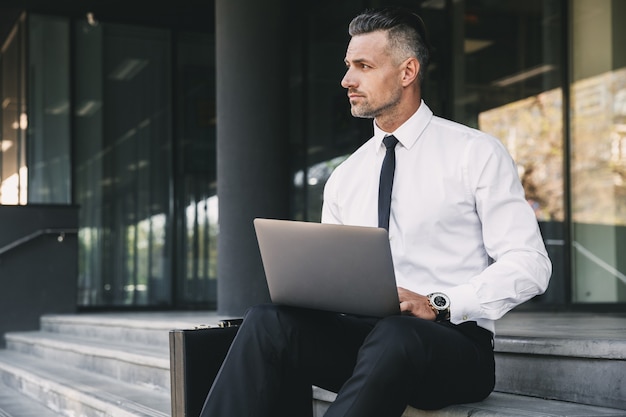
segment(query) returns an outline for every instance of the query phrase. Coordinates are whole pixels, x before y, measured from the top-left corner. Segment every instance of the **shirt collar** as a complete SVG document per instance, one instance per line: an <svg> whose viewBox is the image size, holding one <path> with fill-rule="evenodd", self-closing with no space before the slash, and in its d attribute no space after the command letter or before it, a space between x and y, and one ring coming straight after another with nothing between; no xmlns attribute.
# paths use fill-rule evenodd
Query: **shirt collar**
<svg viewBox="0 0 626 417"><path fill-rule="evenodd" d="M396 137L401 145L406 148L410 148L415 144L430 121L433 115L433 113L423 100L416 112L397 129L393 132L386 132L379 128L374 120L373 124L374 128L374 142L376 153L385 148L382 142L385 136L392 134Z"/></svg>

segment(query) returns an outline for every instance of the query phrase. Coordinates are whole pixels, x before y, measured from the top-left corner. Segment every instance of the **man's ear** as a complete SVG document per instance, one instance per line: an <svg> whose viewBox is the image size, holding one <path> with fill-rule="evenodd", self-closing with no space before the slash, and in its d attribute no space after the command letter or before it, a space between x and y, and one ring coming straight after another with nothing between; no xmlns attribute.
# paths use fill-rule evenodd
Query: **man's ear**
<svg viewBox="0 0 626 417"><path fill-rule="evenodd" d="M403 65L402 85L407 86L416 81L418 77L420 66L419 61L415 57L411 57L406 60Z"/></svg>

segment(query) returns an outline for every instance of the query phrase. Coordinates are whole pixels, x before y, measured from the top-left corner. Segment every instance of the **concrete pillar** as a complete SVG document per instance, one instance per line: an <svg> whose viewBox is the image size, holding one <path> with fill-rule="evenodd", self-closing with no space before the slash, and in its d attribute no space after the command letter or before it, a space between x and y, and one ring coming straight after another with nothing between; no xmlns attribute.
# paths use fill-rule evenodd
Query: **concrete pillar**
<svg viewBox="0 0 626 417"><path fill-rule="evenodd" d="M289 34L286 29L287 9L282 0L251 1L247 0L217 0L216 5L217 162L219 213L217 308L219 314L240 315L251 305L269 300L268 293L252 221L256 217L288 218L289 214L289 201L288 194L289 180L287 144L288 124L288 94L287 47Z"/></svg>

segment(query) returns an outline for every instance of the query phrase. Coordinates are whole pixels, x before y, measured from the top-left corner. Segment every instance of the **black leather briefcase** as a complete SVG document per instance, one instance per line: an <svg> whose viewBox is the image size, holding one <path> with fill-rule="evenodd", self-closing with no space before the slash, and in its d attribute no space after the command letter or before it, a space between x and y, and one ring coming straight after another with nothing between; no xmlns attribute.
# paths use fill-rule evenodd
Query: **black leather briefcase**
<svg viewBox="0 0 626 417"><path fill-rule="evenodd" d="M200 413L207 395L232 342L242 319L222 320L217 327L199 327L192 329L179 329L171 330L169 334L171 391L172 417L198 417Z"/></svg>

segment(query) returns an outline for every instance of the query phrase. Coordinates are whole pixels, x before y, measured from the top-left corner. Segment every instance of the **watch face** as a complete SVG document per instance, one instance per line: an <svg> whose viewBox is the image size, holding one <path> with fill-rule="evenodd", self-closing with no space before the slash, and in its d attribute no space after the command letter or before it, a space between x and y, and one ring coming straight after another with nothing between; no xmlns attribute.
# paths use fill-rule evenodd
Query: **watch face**
<svg viewBox="0 0 626 417"><path fill-rule="evenodd" d="M445 308L446 303L447 305L447 301L444 297L440 296L435 296L433 299L433 304L438 307L443 308Z"/></svg>
<svg viewBox="0 0 626 417"><path fill-rule="evenodd" d="M441 293L434 293L433 295L432 293L430 299L432 304L436 309L441 310L445 310L449 308L450 304L450 302L447 296Z"/></svg>

